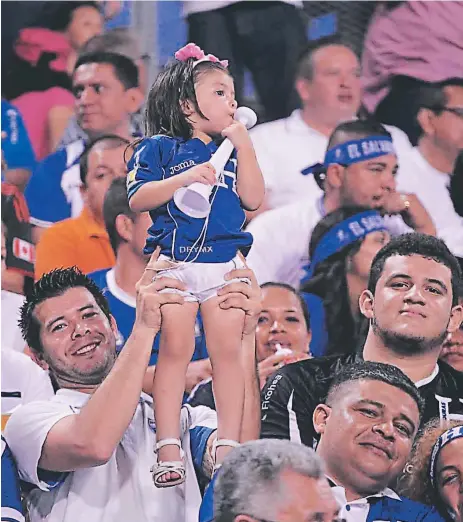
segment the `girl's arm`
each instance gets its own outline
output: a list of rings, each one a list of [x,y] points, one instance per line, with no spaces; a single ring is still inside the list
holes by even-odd
[[[237,151],[237,191],[245,210],[257,210],[264,200],[265,191],[265,187],[263,178],[250,137],[246,128],[242,123],[237,121],[222,131],[222,135],[230,139]]]
[[[145,182],[136,192],[132,194],[129,200],[130,208],[135,212],[142,212],[152,210],[166,203],[172,199],[176,190],[184,186],[187,186],[195,182],[206,184],[214,185],[216,180],[214,167],[209,163],[204,163],[189,169],[182,173],[163,180]]]

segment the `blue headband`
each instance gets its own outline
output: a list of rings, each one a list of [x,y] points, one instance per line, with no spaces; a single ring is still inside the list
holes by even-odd
[[[395,150],[393,146],[391,137],[387,136],[368,136],[370,137],[350,141],[337,145],[327,150],[323,164],[317,163],[301,171],[304,176],[322,168],[326,168],[332,164],[348,165],[373,159],[385,155],[392,154],[396,154]]]
[[[356,214],[345,220],[339,223],[327,232],[320,240],[311,259],[307,277],[303,279],[306,280],[312,276],[316,266],[334,254],[339,252],[348,246],[372,232],[377,231],[387,230],[383,219],[378,211],[374,210],[371,210]]]
[[[447,430],[439,437],[433,447],[431,455],[429,470],[429,474],[432,485],[436,488],[435,479],[435,470],[438,456],[440,452],[447,444],[456,439],[463,437],[463,425],[460,425]]]

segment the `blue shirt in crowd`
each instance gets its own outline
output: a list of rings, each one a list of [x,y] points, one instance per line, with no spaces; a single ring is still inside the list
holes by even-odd
[[[2,98],[1,105],[1,129],[2,133],[1,146],[3,153],[4,159],[7,165],[8,169],[17,169],[22,168],[32,171],[35,165],[35,157],[29,137],[22,118],[17,108]]]
[[[46,227],[65,219],[78,216],[82,210],[83,204],[80,188],[81,184],[79,160],[86,143],[82,140],[78,140],[51,154],[37,164],[25,191],[26,198],[31,216],[30,221],[34,225]]]
[[[148,237],[145,249],[146,254],[152,253],[156,246],[160,245],[162,254],[178,261],[194,261],[202,263],[218,263],[227,262],[234,258],[239,250],[246,257],[252,243],[251,233],[241,231],[246,218],[236,190],[236,159],[232,156],[221,175],[218,183],[214,186],[210,199],[212,206],[208,218],[192,218],[183,213],[172,200],[150,212],[153,223],[148,232]],[[187,140],[158,135],[140,141],[128,166],[129,171],[127,185],[129,199],[147,182],[164,180],[179,174],[195,166],[209,161],[218,146],[213,142],[206,144],[198,138]]]
[[[21,501],[18,472],[13,456],[2,435],[1,440],[2,451],[1,462],[1,520],[5,522],[24,522],[25,519]]]

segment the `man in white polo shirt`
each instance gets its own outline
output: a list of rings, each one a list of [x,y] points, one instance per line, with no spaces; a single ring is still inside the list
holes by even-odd
[[[38,361],[50,371],[61,388],[52,399],[23,406],[12,415],[7,425],[5,436],[17,462],[20,478],[29,483],[27,502],[31,521],[61,522],[67,520],[74,522],[197,522],[201,498],[197,477],[208,474],[212,466],[211,448],[216,428],[216,413],[205,407],[183,407],[180,420],[181,443],[185,456],[186,479],[183,484],[165,489],[154,488],[150,470],[156,461],[153,449],[157,437],[151,400],[141,392],[154,338],[161,325],[161,307],[168,303],[183,304],[183,297],[171,292],[159,293],[164,288],[184,289],[180,282],[167,278],[153,278],[153,266],[158,256],[157,250],[149,262],[137,287],[137,314],[131,335],[116,360],[116,335],[117,327],[102,293],[93,282],[76,269],[58,269],[42,276],[27,296],[21,319],[23,335]],[[239,307],[246,312],[243,333],[243,352],[254,358],[254,331],[258,313],[256,286],[251,270],[240,270],[254,281],[253,286],[243,283],[224,291],[223,307]],[[257,437],[259,399],[255,373],[255,360],[250,360],[247,368],[249,392],[243,417],[242,440]]]
[[[456,213],[449,192],[450,179],[459,153],[463,148],[463,79],[458,80],[450,80],[440,85],[432,85],[421,89],[419,102],[420,108],[417,119],[422,132],[417,146],[405,155],[397,181],[398,189],[416,194],[434,221],[438,236],[444,240],[454,255],[463,259],[463,218]]]
[[[298,287],[307,264],[310,238],[314,227],[324,215],[344,206],[360,206],[379,209],[385,214],[386,225],[392,236],[413,230],[434,235],[435,229],[429,216],[415,195],[396,193],[394,176],[397,170],[397,157],[394,150],[391,136],[381,124],[368,121],[354,120],[338,125],[331,136],[323,165],[319,164],[307,169],[314,185],[324,187],[315,193],[307,194],[305,199],[264,213],[256,217],[246,229],[253,234],[254,241],[247,259],[260,284],[271,281],[290,284]]]
[[[334,39],[323,39],[310,48],[300,60],[295,85],[303,107],[295,111],[287,118],[259,125],[250,133],[266,185],[266,200],[260,211],[278,207],[307,197],[314,193],[320,194],[320,190],[311,177],[303,172],[310,165],[322,161],[328,144],[328,138],[339,123],[355,119],[360,106],[361,97],[359,60],[352,50]],[[411,145],[405,133],[396,127],[386,126],[387,130],[391,133],[400,164],[402,155],[410,149]]]

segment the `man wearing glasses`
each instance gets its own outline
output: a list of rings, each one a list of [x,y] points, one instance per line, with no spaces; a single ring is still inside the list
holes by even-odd
[[[403,158],[397,180],[397,190],[415,194],[431,216],[437,229],[437,235],[444,239],[452,253],[458,257],[463,259],[463,218],[456,213],[449,192],[449,185],[458,155],[463,149],[463,78],[448,81],[424,87],[420,90],[417,120],[421,133],[417,146]]]

